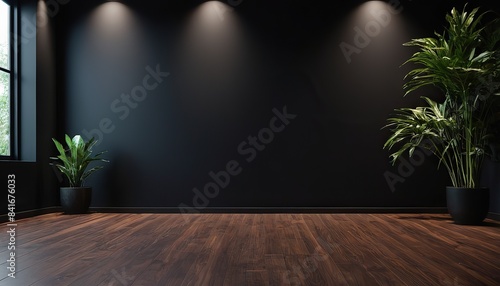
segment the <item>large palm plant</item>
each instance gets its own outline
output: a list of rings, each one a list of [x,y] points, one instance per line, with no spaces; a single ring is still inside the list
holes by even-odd
[[[390,128],[392,134],[386,142],[384,148],[397,150],[390,155],[393,163],[407,151],[411,157],[416,147],[429,148],[439,159],[440,165],[444,165],[448,172],[454,187],[477,188],[479,181],[480,169],[485,156],[490,154],[490,148],[493,137],[493,122],[496,118],[499,104],[500,76],[500,30],[498,17],[482,25],[483,18],[493,14],[478,13],[478,7],[467,13],[464,8],[461,13],[454,8],[446,16],[447,26],[442,34],[435,33],[435,37],[415,39],[403,45],[418,47],[418,51],[403,64],[413,63],[418,66],[406,75],[407,81],[404,85],[405,95],[430,85],[439,88],[446,97],[441,103],[424,96],[426,106],[414,108],[397,108],[393,117],[389,118],[386,127]]]

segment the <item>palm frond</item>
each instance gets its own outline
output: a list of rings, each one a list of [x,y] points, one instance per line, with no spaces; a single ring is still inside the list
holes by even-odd
[[[491,81],[500,82],[500,20],[497,18],[483,25],[482,20],[487,12],[480,13],[478,8],[467,11],[467,4],[461,12],[454,8],[445,17],[448,24],[442,33],[435,32],[433,37],[413,39],[403,45],[419,49],[402,65],[413,64],[417,66],[406,74],[403,87],[405,97],[426,86],[434,86],[441,90],[445,96],[445,100],[440,104],[429,97],[422,97],[426,105],[414,108],[399,108],[387,121],[387,125],[382,128],[390,128],[391,134],[382,148],[396,150],[388,156],[393,163],[404,154],[411,156],[417,146],[429,150],[439,158],[439,166],[444,165],[454,186],[474,187],[479,180],[479,169],[493,137],[492,126],[496,112],[500,113],[499,101],[500,85],[492,90]],[[487,93],[479,92],[486,89]]]

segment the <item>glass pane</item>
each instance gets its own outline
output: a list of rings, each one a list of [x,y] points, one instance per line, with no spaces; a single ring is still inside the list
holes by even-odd
[[[10,74],[0,71],[0,156],[10,156],[10,94]]]
[[[10,25],[10,7],[4,2],[0,0],[0,67],[4,68],[9,69],[9,51],[10,53],[9,45],[9,41],[10,35],[9,37]]]

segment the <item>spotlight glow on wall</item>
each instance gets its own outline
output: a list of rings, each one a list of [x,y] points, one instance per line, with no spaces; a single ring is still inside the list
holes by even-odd
[[[117,2],[107,2],[97,7],[94,11],[91,16],[91,22],[94,26],[98,26],[100,30],[110,34],[117,33],[124,33],[129,29],[133,28],[134,20],[134,14],[128,7],[121,3]]]
[[[120,2],[106,2],[96,6],[87,13],[81,12],[82,17],[75,21],[71,31],[68,35],[68,51],[73,51],[68,55],[88,76],[81,80],[93,84],[109,87],[109,91],[102,93],[112,97],[115,91],[105,83],[114,82],[116,87],[121,86],[128,88],[126,84],[118,84],[132,82],[142,73],[144,66],[151,64],[149,48],[150,43],[146,29],[137,12]]]
[[[241,93],[236,90],[242,85],[239,81],[248,66],[246,59],[248,48],[246,34],[239,20],[238,15],[234,9],[225,3],[216,1],[209,1],[198,6],[186,19],[177,46],[179,67],[178,82],[183,84],[183,90],[187,91],[183,100],[187,109],[198,115],[204,112],[212,112],[216,114],[221,114],[226,111],[235,110],[235,106],[239,104],[239,97]]]
[[[122,3],[116,2],[107,2],[96,7],[88,19],[90,24],[87,27],[86,36],[93,48],[93,52],[99,55],[106,57],[111,60],[115,60],[115,63],[124,62],[132,63],[133,61],[137,61],[139,65],[143,65],[139,59],[144,56],[144,44],[147,42],[144,37],[144,30],[134,11]]]
[[[352,19],[356,24],[353,28],[353,35],[352,40],[346,41],[342,41],[339,45],[341,51],[345,58],[348,64],[352,62],[354,54],[359,54],[372,43],[372,40],[382,34],[387,29],[394,25],[395,15],[399,14],[403,9],[398,0],[388,3],[381,1],[369,1],[360,6],[354,13]]]

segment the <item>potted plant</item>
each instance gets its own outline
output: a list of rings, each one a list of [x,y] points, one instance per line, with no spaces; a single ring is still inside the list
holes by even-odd
[[[491,147],[495,138],[494,121],[498,119],[500,87],[500,30],[498,17],[482,25],[486,12],[479,14],[478,7],[469,12],[465,11],[466,5],[461,13],[454,8],[446,16],[447,26],[442,34],[435,33],[435,37],[414,39],[403,45],[419,48],[404,64],[413,63],[418,66],[406,75],[407,82],[403,86],[406,95],[426,86],[436,86],[444,95],[444,100],[438,102],[428,97],[423,97],[425,105],[421,107],[396,109],[394,115],[388,119],[386,127],[390,128],[391,135],[384,145],[385,149],[398,149],[389,156],[393,163],[407,151],[411,157],[416,147],[428,149],[439,158],[439,164],[445,167],[451,180],[451,186],[446,189],[448,211],[457,224],[477,224],[482,222],[488,213],[489,203],[489,189],[479,185],[483,158],[492,154]]]
[[[66,149],[60,142],[53,138],[52,139],[59,153],[59,156],[49,158],[56,161],[55,165],[61,173],[65,175],[69,183],[69,187],[60,187],[60,193],[61,205],[64,213],[71,214],[76,214],[87,213],[91,202],[92,188],[84,186],[84,180],[93,173],[104,166],[96,166],[88,170],[89,164],[94,161],[109,162],[99,157],[106,152],[100,152],[92,157],[92,148],[98,142],[93,138],[86,142],[80,135],[76,135],[72,138],[65,134]]]

